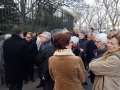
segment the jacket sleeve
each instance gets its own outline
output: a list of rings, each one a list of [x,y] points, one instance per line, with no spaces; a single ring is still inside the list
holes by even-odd
[[[20,50],[20,55],[23,61],[27,66],[29,62],[30,57],[29,59],[30,54],[28,48],[26,44],[22,43]]]
[[[99,58],[95,60],[92,61],[89,65],[89,69],[96,75],[104,75],[111,76],[115,75],[117,71],[115,70],[119,70],[120,66],[120,61],[118,57],[111,55],[113,56],[110,56],[103,61],[99,59],[102,59],[100,58]]]
[[[45,54],[45,50],[39,50],[39,51],[35,57],[34,62],[37,67],[39,65],[43,62]]]
[[[84,83],[86,79],[86,72],[82,61],[80,57],[78,57],[78,61],[79,65],[78,64],[78,69],[80,80],[83,84]]]
[[[46,57],[44,61],[43,72],[43,76],[44,74],[45,79],[49,79],[50,77],[48,64],[49,61],[48,61],[51,56],[52,56],[54,52],[54,48],[52,47],[51,47],[47,50],[51,52],[46,52],[48,53],[44,56]]]
[[[29,58],[34,59],[36,55],[38,52],[36,43],[34,43],[34,44],[31,56],[31,57]]]

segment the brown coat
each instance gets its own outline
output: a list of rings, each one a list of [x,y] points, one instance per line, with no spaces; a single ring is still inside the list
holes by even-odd
[[[93,88],[92,90],[120,90],[120,60],[117,56],[113,55],[112,55],[108,57],[103,61],[102,58],[99,58],[91,62],[89,65],[90,70],[96,75],[95,78]],[[120,53],[119,54],[120,56]]]
[[[83,90],[82,83],[84,83],[86,78],[84,66],[82,61],[80,57],[76,56],[73,54],[71,49],[65,49],[61,51],[56,51],[54,54],[54,56],[50,57],[49,62],[49,71],[52,78],[55,81],[54,90]]]

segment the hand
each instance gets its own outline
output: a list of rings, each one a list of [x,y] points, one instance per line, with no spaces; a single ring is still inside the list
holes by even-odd
[[[45,80],[45,77],[43,75],[42,79]]]
[[[80,50],[81,52],[85,52],[84,51],[81,47]]]

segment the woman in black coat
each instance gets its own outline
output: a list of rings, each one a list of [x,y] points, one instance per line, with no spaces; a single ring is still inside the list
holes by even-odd
[[[36,82],[35,81],[33,77],[34,71],[34,59],[36,55],[38,52],[36,43],[33,39],[32,41],[33,35],[33,33],[32,32],[28,32],[25,39],[27,39],[25,41],[28,47],[30,55],[29,58],[30,56],[28,68],[28,72],[24,81],[25,84],[29,83],[28,82],[28,75],[29,77],[32,82]]]
[[[79,46],[81,54],[81,57],[83,61],[85,67],[85,69],[87,65],[86,62],[86,46],[88,41],[85,37],[85,34],[82,30],[79,34]]]

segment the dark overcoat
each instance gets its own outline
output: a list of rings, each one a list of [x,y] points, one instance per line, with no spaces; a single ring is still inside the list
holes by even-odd
[[[37,58],[38,60],[35,59],[35,63],[38,67],[38,73],[40,78],[42,78],[43,75],[45,77],[44,84],[43,86],[44,90],[53,90],[54,84],[53,79],[52,81],[51,77],[49,73],[48,64],[48,60],[52,55],[53,57],[54,51],[55,53],[54,47],[50,41],[46,42],[45,42],[40,49],[37,56],[39,56]]]
[[[6,77],[8,80],[15,81],[23,80],[26,74],[28,59],[29,61],[29,54],[27,45],[25,43],[22,38],[16,35],[12,35],[10,39],[4,41],[3,46],[4,59],[6,67],[7,73],[6,71],[7,77]]]

